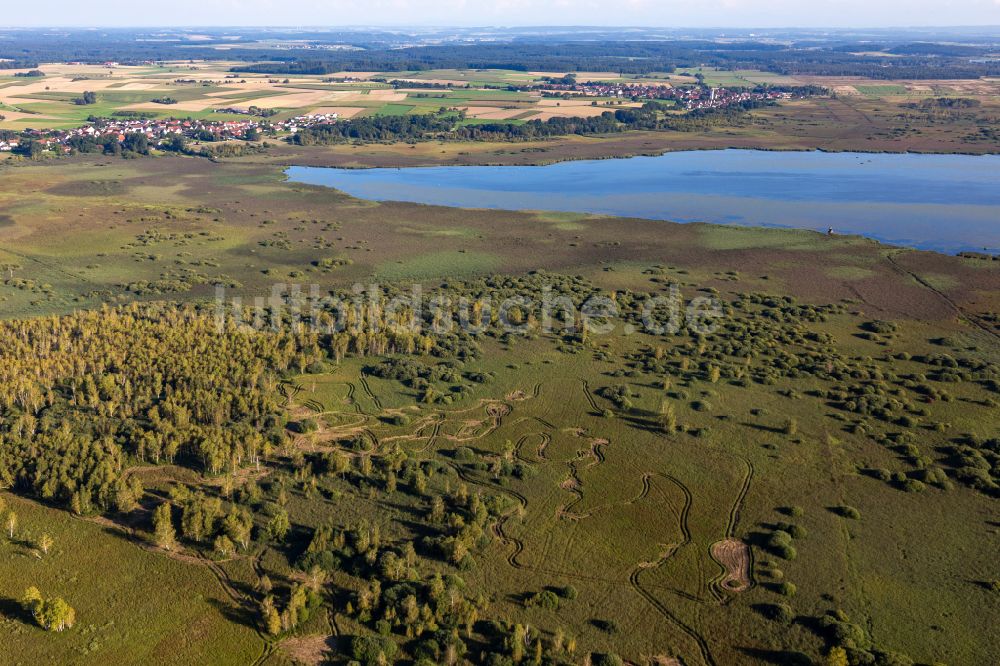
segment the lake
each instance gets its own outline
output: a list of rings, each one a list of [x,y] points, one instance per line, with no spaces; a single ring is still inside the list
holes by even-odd
[[[801,228],[867,236],[888,243],[949,253],[966,250],[1000,252],[1000,156],[786,152],[725,150],[675,152],[653,157],[564,162],[545,166],[480,166],[355,169],[292,167],[286,171],[290,181],[332,187],[359,198],[382,201],[403,201],[456,207],[564,211],[691,222]]]

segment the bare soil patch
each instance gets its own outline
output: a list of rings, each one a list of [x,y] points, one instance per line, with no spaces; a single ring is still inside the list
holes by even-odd
[[[714,543],[711,547],[711,556],[726,569],[726,574],[720,584],[725,590],[736,593],[744,591],[749,588],[750,584],[749,572],[750,568],[750,554],[749,547],[740,540],[732,539],[727,539]]]
[[[315,636],[293,637],[280,642],[280,648],[283,653],[296,664],[303,664],[309,666],[317,665],[326,662],[331,653],[335,652],[337,645],[337,637],[317,635]]]

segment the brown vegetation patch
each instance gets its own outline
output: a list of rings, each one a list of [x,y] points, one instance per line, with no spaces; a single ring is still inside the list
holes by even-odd
[[[682,666],[681,662],[679,659],[662,655],[658,655],[649,658],[649,661],[655,666]]]
[[[331,654],[337,649],[337,638],[333,636],[315,635],[289,638],[280,643],[281,650],[292,662],[309,666],[317,665],[326,662]]]
[[[750,549],[744,542],[734,539],[725,539],[715,543],[711,547],[711,556],[727,571],[720,584],[723,589],[736,593],[744,591],[750,587],[749,573],[750,569]]]
[[[492,418],[499,419],[511,413],[511,407],[504,403],[497,402],[495,403],[490,403],[486,408],[486,413]]]

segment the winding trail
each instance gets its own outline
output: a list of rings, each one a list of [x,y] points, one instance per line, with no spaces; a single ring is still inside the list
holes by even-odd
[[[503,544],[514,549],[507,556],[507,562],[513,567],[519,569],[529,568],[516,559],[524,549],[523,541],[509,535],[505,531],[505,525],[514,514],[511,512],[501,517],[494,525],[493,531]],[[447,464],[453,468],[461,479],[469,484],[484,486],[514,499],[519,503],[522,510],[528,505],[527,497],[518,492],[493,483],[477,479],[472,476],[457,463],[447,460]]]
[[[545,449],[551,441],[551,436],[545,433],[529,433],[520,437],[517,442],[515,448],[515,455],[518,460],[530,464],[547,461],[544,454]],[[536,449],[536,458],[539,460],[530,460],[522,454],[522,450],[530,438],[535,436],[539,437],[540,441]]]
[[[755,471],[754,465],[745,456],[742,460],[746,466],[742,487],[739,493],[736,501],[730,511],[725,535],[728,537],[735,537],[735,532],[738,525],[741,512],[753,478]]]
[[[653,473],[648,472],[643,474],[641,480],[642,484],[642,488],[639,494],[635,498],[628,500],[627,504],[634,504],[646,498],[651,490],[651,478],[654,476]]]
[[[589,384],[586,380],[581,378],[580,381],[581,381],[585,396],[591,407],[595,413],[601,413],[601,410],[598,405],[592,394],[590,389]]]
[[[697,646],[703,662],[707,666],[717,666],[706,640],[692,627],[684,622],[642,584],[641,573],[660,567],[681,548],[691,543],[692,538],[688,522],[692,501],[692,496],[689,489],[675,477],[665,473],[661,475],[679,488],[684,495],[684,504],[681,511],[680,527],[684,539],[679,544],[669,544],[655,562],[641,562],[630,572],[629,585],[666,620],[691,638]],[[644,484],[648,484],[647,476],[644,476]]]
[[[709,583],[710,592],[719,604],[724,605],[733,600],[732,592],[742,592],[754,585],[752,573],[753,562],[752,551],[744,542],[735,536],[743,506],[756,469],[748,458],[740,457],[746,467],[741,488],[730,511],[724,539],[712,544],[709,549],[710,558],[720,566],[720,571]]]
[[[540,433],[541,437],[541,441],[538,446],[536,452],[537,457],[542,460],[547,460],[544,452],[547,447],[551,442],[552,439],[551,436],[546,433]]]
[[[364,376],[359,374],[359,380],[363,388],[363,390],[379,411],[383,411],[383,407],[379,399],[372,390]]]
[[[356,413],[363,414],[363,410],[361,406],[355,397],[356,390],[356,386],[351,382],[347,382],[348,389],[348,393],[347,398],[350,403],[354,408]]]

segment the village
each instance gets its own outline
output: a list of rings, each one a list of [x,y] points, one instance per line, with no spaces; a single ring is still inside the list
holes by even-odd
[[[595,82],[550,83],[531,87],[547,97],[576,96],[628,99],[633,100],[672,100],[686,110],[722,108],[748,103],[770,102],[810,96],[816,92],[810,87],[785,89],[781,88],[764,88],[756,89],[692,86],[677,87],[673,86],[642,83]]]
[[[116,138],[118,142],[124,142],[129,135],[141,134],[146,137],[148,144],[154,147],[167,144],[178,138],[200,141],[219,141],[255,139],[264,135],[295,134],[299,129],[337,121],[338,113],[307,114],[280,121],[272,121],[250,117],[245,119],[220,121],[168,118],[97,118],[85,126],[64,130],[53,129],[49,130],[29,129],[18,132],[0,130],[0,152],[16,151],[29,141],[39,144],[42,149],[70,153],[80,141]]]

